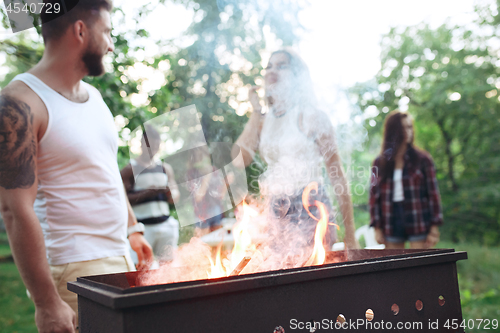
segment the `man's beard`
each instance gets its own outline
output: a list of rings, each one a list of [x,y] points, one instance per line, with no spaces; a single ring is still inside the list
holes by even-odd
[[[102,61],[103,55],[95,51],[94,43],[91,43],[83,55],[82,60],[88,73],[87,76],[99,76],[104,74],[105,70]]]

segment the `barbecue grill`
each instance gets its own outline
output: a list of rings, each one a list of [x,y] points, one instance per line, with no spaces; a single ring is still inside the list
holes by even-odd
[[[246,333],[356,331],[387,331],[389,324],[394,332],[440,332],[448,330],[443,326],[448,319],[462,320],[456,265],[457,260],[467,259],[467,253],[449,249],[427,250],[356,250],[329,252],[324,265],[265,272],[220,278],[157,285],[141,286],[139,272],[80,277],[77,281],[68,283],[68,289],[78,294],[80,333],[95,332],[113,333],[118,332],[231,332]]]

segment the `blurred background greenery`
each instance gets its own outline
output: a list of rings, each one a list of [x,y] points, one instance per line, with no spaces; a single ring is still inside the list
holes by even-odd
[[[379,152],[383,122],[388,112],[395,109],[406,110],[415,118],[416,144],[433,155],[442,197],[445,223],[442,227],[442,242],[437,246],[468,251],[469,260],[458,263],[464,318],[500,318],[500,94],[500,38],[498,30],[500,1],[493,5],[478,5],[475,10],[476,20],[467,26],[444,25],[434,28],[424,23],[407,27],[393,27],[381,40],[380,72],[369,81],[355,84],[344,91],[353,110],[347,123],[337,126],[338,136],[346,134],[343,127],[361,126],[367,136],[360,148],[350,151],[346,169],[352,170],[353,166],[369,166]],[[208,142],[235,142],[250,114],[249,105],[241,95],[242,88],[262,82],[262,49],[266,47],[264,33],[273,33],[281,46],[296,46],[305,30],[296,18],[308,2],[277,0],[262,7],[257,0],[240,1],[237,5],[227,0],[161,0],[185,6],[194,12],[195,19],[182,36],[190,42],[182,47],[168,39],[160,43],[172,51],[140,59],[136,55],[146,47],[133,41],[147,39],[151,32],[143,29],[134,29],[114,34],[115,54],[107,65],[107,73],[101,77],[84,79],[99,89],[115,118],[122,142],[118,161],[121,168],[130,160],[127,144],[130,132],[147,120],[174,109],[195,104],[201,115],[201,123]],[[0,332],[35,332],[33,318],[34,308],[26,297],[24,288],[11,257],[6,235],[0,232]],[[0,41],[0,53],[4,54],[7,73],[0,81],[0,87],[4,87],[14,76],[27,70],[41,58],[44,44],[25,33],[19,33],[13,38]],[[368,200],[369,172],[350,172],[357,228],[368,223]],[[164,76],[166,84],[147,92],[146,100],[138,105],[132,102],[147,81],[132,74],[134,70],[155,70]],[[127,14],[139,22],[155,9],[145,4],[138,12]],[[256,178],[265,167],[261,162],[257,167],[247,169],[249,182]],[[182,239],[189,239],[193,228],[181,229]],[[8,28],[4,8],[0,6],[3,25]],[[225,58],[228,54],[241,62],[240,66]],[[121,7],[114,7],[115,15],[123,14]],[[254,182],[250,188],[254,193],[258,192]],[[249,24],[256,16],[258,20]]]

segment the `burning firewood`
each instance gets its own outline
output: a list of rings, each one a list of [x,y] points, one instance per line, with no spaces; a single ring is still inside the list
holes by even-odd
[[[240,274],[242,270],[246,267],[248,263],[251,259],[251,257],[247,256],[242,259],[242,260],[237,266],[230,274],[229,276],[236,276]]]

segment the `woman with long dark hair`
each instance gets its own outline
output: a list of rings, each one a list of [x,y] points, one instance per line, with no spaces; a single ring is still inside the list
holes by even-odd
[[[440,197],[434,164],[430,154],[414,145],[414,139],[413,120],[409,114],[396,110],[388,115],[385,120],[383,140],[381,154],[374,160],[369,202],[370,208],[371,226],[375,227],[377,242],[385,244],[387,249],[404,248],[405,242],[409,240],[411,248],[432,248],[439,240],[439,233],[438,226],[442,224],[442,215]]]
[[[267,66],[265,76],[265,97],[262,103],[257,93],[258,87],[250,89],[249,98],[253,111],[245,129],[236,142],[236,146],[240,147],[246,167],[251,163],[257,150],[267,164],[267,169],[259,179],[260,191],[268,200],[271,210],[282,226],[280,230],[281,235],[286,235],[287,231],[298,228],[309,244],[313,241],[317,221],[310,216],[302,201],[302,193],[307,186],[314,182],[318,184],[317,190],[311,192],[310,202],[318,201],[325,205],[331,223],[328,227],[326,246],[331,247],[336,237],[335,230],[332,225],[335,220],[335,212],[324,187],[322,167],[326,167],[328,177],[338,198],[341,213],[344,219],[345,233],[344,241],[347,248],[354,248],[358,246],[354,236],[353,210],[350,194],[335,140],[333,126],[327,115],[318,108],[313,86],[307,65],[296,53],[288,49],[284,49],[272,53]],[[318,209],[311,204],[310,212],[319,217]],[[288,242],[284,236],[280,238],[284,243]]]

